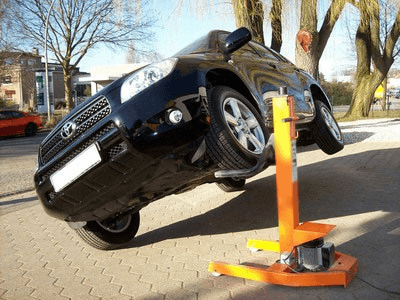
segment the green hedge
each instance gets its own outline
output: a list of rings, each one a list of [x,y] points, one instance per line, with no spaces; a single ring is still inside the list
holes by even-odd
[[[0,98],[0,108],[3,108],[11,106],[13,104],[12,101],[10,101],[6,99]]]
[[[349,82],[335,82],[337,81],[332,82],[322,81],[321,84],[325,91],[333,102],[333,105],[350,105],[352,97],[353,89],[353,84]]]

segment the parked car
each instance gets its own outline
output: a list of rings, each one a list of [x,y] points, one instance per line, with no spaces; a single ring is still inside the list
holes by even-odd
[[[20,134],[24,134],[27,136],[34,136],[38,129],[42,128],[42,118],[38,115],[34,115],[26,113],[21,111],[15,110],[0,110],[0,137]]]
[[[279,54],[264,46],[252,41],[250,32],[243,27],[231,33],[220,31],[213,31],[188,46],[169,59],[143,67],[114,82],[80,105],[64,118],[42,143],[39,150],[39,167],[35,175],[36,190],[47,212],[51,215],[68,222],[87,243],[99,249],[109,249],[118,247],[134,238],[139,226],[139,211],[151,202],[171,194],[182,193],[204,183],[216,183],[226,192],[244,187],[245,178],[216,178],[215,171],[230,169],[237,170],[250,168],[256,164],[273,130],[272,98],[278,95],[279,88],[285,86],[295,99],[297,115],[302,119],[296,123],[299,139],[309,142],[316,142],[322,150],[331,155],[343,149],[343,136],[333,116],[331,103],[317,81]],[[273,162],[273,157],[265,158],[265,168]]]
[[[391,95],[389,96],[392,96],[396,98],[397,99],[399,99],[400,97],[400,89],[398,88],[393,88],[391,92]]]

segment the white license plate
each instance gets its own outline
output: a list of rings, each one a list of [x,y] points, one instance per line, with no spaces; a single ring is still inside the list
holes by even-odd
[[[96,144],[92,144],[82,152],[70,161],[63,167],[59,170],[50,176],[50,180],[56,193],[58,192],[81,176],[102,161],[98,150]]]

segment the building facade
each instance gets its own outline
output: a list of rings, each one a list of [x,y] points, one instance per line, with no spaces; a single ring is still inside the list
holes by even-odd
[[[0,52],[0,98],[9,105],[22,110],[32,110],[41,113],[47,110],[46,82],[45,79],[45,64],[41,62],[42,56],[38,55],[38,51],[35,47],[31,53],[23,52],[10,52],[6,51]],[[48,63],[49,93],[51,105],[55,108],[60,108],[65,106],[65,92],[63,70],[59,64],[53,63]],[[71,90],[78,96],[91,84],[79,83],[74,83]],[[77,67],[73,73],[73,82],[75,76],[90,75],[87,73],[81,73]]]
[[[38,55],[38,51],[35,47],[31,53],[25,52],[12,52],[6,51],[0,52],[0,98],[19,107],[20,109],[34,107],[37,97],[36,93],[35,80],[36,80],[35,75],[36,70],[41,67],[41,56]]]

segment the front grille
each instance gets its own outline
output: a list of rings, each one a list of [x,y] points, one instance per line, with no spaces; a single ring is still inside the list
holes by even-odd
[[[84,150],[99,139],[99,138],[103,136],[108,132],[112,130],[115,126],[114,123],[110,123],[94,133],[91,137],[79,146],[72,151],[67,157],[58,162],[42,176],[42,181],[46,180],[47,179],[55,172],[64,166],[75,157]]]
[[[89,105],[84,108],[77,114],[65,121],[71,121],[75,122],[77,126],[76,130],[76,134],[72,137],[66,140],[61,137],[61,128],[55,133],[53,135],[45,144],[41,146],[40,153],[41,162],[45,164],[51,160],[57,153],[77,139],[81,135],[87,131],[91,128],[101,120],[111,113],[111,106],[108,100],[103,96],[101,96],[96,99]]]
[[[125,142],[121,142],[108,150],[108,152],[109,158],[113,159],[114,158],[118,155],[124,151],[128,149],[128,147],[126,143]]]

